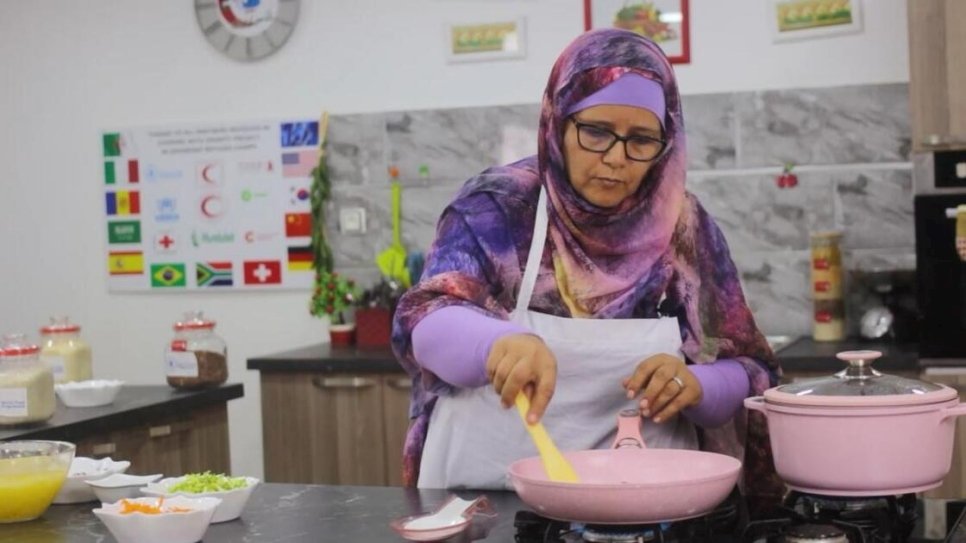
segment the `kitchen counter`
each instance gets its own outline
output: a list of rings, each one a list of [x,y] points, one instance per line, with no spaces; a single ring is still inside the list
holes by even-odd
[[[405,373],[389,348],[365,349],[333,347],[328,343],[321,343],[283,352],[247,359],[248,370],[275,371],[308,371],[328,373]]]
[[[779,349],[776,353],[784,372],[800,372],[833,373],[844,369],[845,363],[835,357],[836,353],[851,350],[872,350],[882,352],[882,356],[874,364],[874,368],[883,372],[912,371],[919,372],[918,345],[913,343],[902,343],[880,342],[856,339],[830,342],[818,342],[809,337],[801,337]]]
[[[130,426],[139,422],[164,417],[176,412],[189,412],[197,409],[225,403],[229,400],[243,397],[243,384],[226,384],[216,388],[194,391],[181,391],[166,385],[124,385],[111,405],[88,408],[67,408],[58,400],[57,410],[52,418],[44,423],[22,427],[0,429],[0,441],[16,439],[49,439],[75,442],[91,434],[108,432]]]
[[[315,486],[282,484],[262,484],[254,492],[240,519],[210,526],[204,538],[205,543],[291,542],[340,542],[395,543],[405,541],[388,526],[392,519],[436,510],[451,492],[443,490],[420,490],[391,487]],[[20,524],[0,525],[0,540],[22,543],[83,542],[114,542],[106,527],[91,512],[96,503],[69,505],[54,505],[38,520]],[[505,543],[514,541],[514,519],[517,511],[529,509],[512,492],[476,491],[459,491],[460,498],[471,499],[485,493],[497,513],[495,517],[476,516],[468,531],[445,541],[458,542],[480,541]],[[910,541],[923,542],[931,541],[921,537],[921,520]],[[733,541],[733,537],[721,537],[721,541]]]

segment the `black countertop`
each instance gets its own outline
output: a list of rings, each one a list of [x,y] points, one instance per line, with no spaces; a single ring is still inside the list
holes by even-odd
[[[918,344],[879,342],[857,339],[829,342],[818,342],[809,337],[801,337],[777,351],[777,356],[785,372],[804,372],[833,373],[844,369],[845,363],[836,358],[835,353],[852,350],[870,350],[882,352],[882,356],[874,364],[874,368],[884,372],[907,371],[919,371]]]
[[[0,440],[23,439],[52,439],[68,441],[75,441],[93,433],[113,430],[131,425],[143,419],[148,420],[223,402],[243,396],[243,384],[226,384],[216,388],[194,391],[181,391],[166,385],[124,385],[114,402],[105,406],[86,408],[67,408],[58,400],[57,410],[52,418],[44,423],[22,427],[0,427]]]
[[[918,371],[918,344],[879,342],[851,339],[833,342],[818,342],[809,337],[800,337],[779,348],[777,354],[783,368],[786,372],[810,372],[831,373],[841,370],[845,364],[834,357],[836,353],[848,350],[879,350],[884,354],[875,364],[876,368],[883,371]],[[269,355],[248,359],[247,368],[251,370],[270,371],[316,371],[326,373],[400,373],[404,371],[389,349],[363,350],[352,348],[332,348],[327,342]]]
[[[204,538],[205,543],[303,542],[376,543],[388,542],[399,543],[405,541],[391,529],[389,523],[396,518],[436,511],[452,492],[445,490],[421,490],[396,487],[365,487],[262,484],[255,490],[240,519],[210,526]],[[26,523],[0,525],[0,541],[22,543],[115,542],[107,529],[91,511],[96,503],[51,506],[41,518]],[[476,516],[468,530],[445,541],[449,543],[466,543],[473,541],[508,543],[515,540],[516,529],[514,523],[517,511],[530,510],[511,492],[469,490],[454,492],[464,499],[472,499],[485,494],[497,513],[495,517]],[[921,536],[923,517],[921,513],[910,542],[930,542]],[[735,537],[723,536],[713,541],[735,541]]]
[[[328,343],[322,343],[264,356],[247,359],[247,368],[251,370],[270,371],[317,371],[327,373],[389,373],[393,372],[404,373],[404,371],[389,348],[378,349],[334,348]]]
[[[388,525],[392,519],[437,510],[451,492],[443,490],[422,490],[386,487],[316,486],[281,484],[262,484],[253,493],[240,519],[210,526],[204,538],[205,543],[296,542],[367,542],[404,542]],[[52,505],[40,519],[20,524],[0,525],[0,540],[20,543],[99,542],[107,543],[115,541],[107,529],[91,511],[98,503],[69,505]],[[498,514],[495,518],[476,517],[470,529],[476,541],[513,542],[513,523],[515,511],[526,508],[513,493],[486,491],[486,495]],[[461,492],[456,493],[467,499],[478,497],[482,492]],[[470,537],[454,537],[451,541],[470,541]]]

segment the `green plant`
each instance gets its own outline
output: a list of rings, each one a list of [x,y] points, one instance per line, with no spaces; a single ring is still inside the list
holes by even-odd
[[[318,164],[311,172],[310,202],[313,224],[311,240],[311,248],[313,256],[313,268],[315,272],[313,292],[308,309],[312,315],[318,317],[329,314],[332,324],[345,323],[344,311],[353,305],[356,297],[356,288],[353,280],[334,272],[334,259],[326,237],[325,218],[326,202],[331,198],[331,186],[326,161],[326,139],[328,119],[327,113],[323,113],[319,128],[320,147]]]

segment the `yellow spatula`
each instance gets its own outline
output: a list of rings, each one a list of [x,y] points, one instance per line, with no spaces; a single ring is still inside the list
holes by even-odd
[[[527,414],[530,408],[529,398],[522,392],[516,396],[515,405],[524,424],[535,444],[542,460],[549,479],[556,482],[566,482],[575,483],[579,482],[578,476],[572,466],[562,454],[553,442],[542,423],[537,423],[532,425],[527,422]]]

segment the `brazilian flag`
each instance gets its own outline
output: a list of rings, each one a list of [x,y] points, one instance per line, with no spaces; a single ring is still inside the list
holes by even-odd
[[[164,288],[167,287],[186,287],[186,281],[185,265],[180,263],[162,263],[151,265],[151,286]]]

